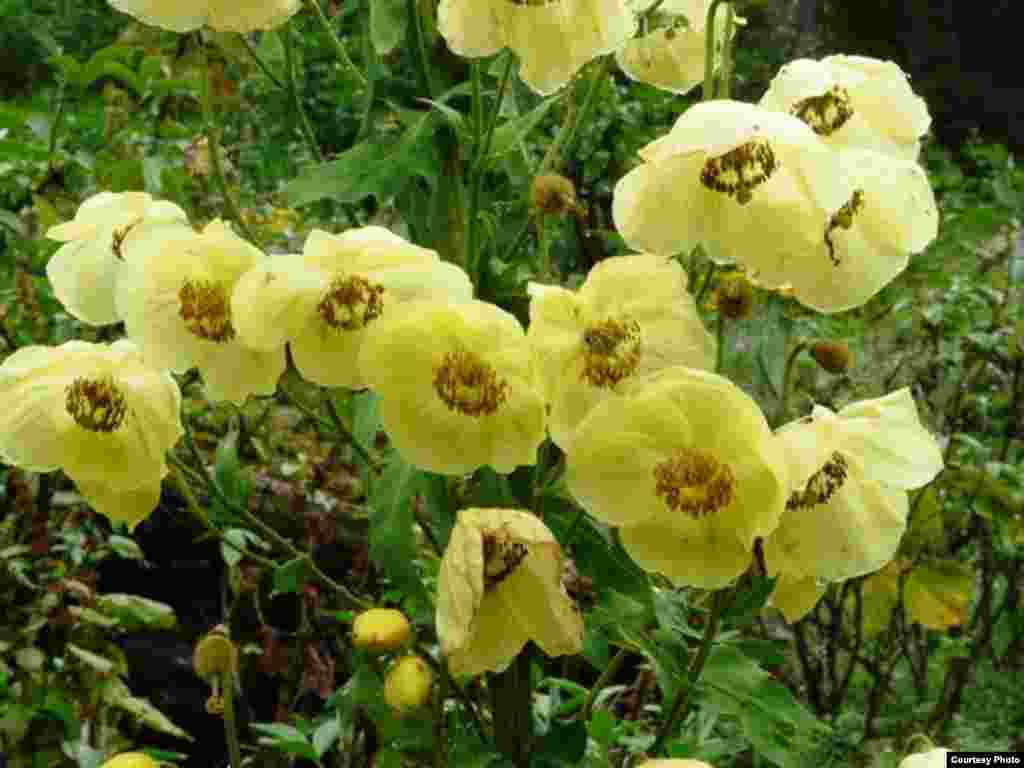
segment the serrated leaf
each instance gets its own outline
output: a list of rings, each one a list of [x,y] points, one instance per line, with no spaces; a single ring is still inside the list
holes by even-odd
[[[546,99],[528,112],[495,128],[492,137],[488,158],[492,160],[518,147],[520,142],[537,126],[560,97],[553,96]]]
[[[942,630],[961,625],[966,620],[975,580],[974,570],[970,565],[950,560],[933,560],[916,564],[905,581],[904,602],[909,617],[928,629]]]
[[[369,553],[372,560],[380,565],[389,578],[399,587],[411,596],[426,598],[426,593],[415,567],[416,549],[414,532],[415,518],[413,509],[414,497],[419,491],[424,481],[424,474],[411,465],[406,463],[396,451],[392,455],[380,478],[376,481],[369,502]]]
[[[401,42],[405,34],[407,22],[407,16],[405,12],[405,0],[370,0],[370,36],[374,49],[378,55],[386,55],[392,52]]]

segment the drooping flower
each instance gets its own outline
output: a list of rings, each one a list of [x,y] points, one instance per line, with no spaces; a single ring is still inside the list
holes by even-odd
[[[636,21],[625,0],[441,0],[438,9],[438,28],[453,53],[469,58],[491,56],[507,46],[520,58],[520,76],[529,87],[544,96],[559,90],[589,61],[619,48],[635,31]]]
[[[57,298],[74,317],[91,325],[105,325],[118,322],[114,298],[117,275],[130,245],[152,227],[169,224],[187,225],[187,214],[172,202],[154,200],[149,194],[141,192],[114,193],[101,192],[83,201],[72,221],[50,227],[46,233],[47,238],[64,242],[47,264],[47,274]]]
[[[155,366],[181,373],[196,366],[202,375],[208,396],[215,400],[227,400],[241,405],[250,394],[271,395],[286,364],[283,343],[272,349],[256,349],[244,346],[238,338],[231,310],[231,295],[241,276],[268,258],[261,251],[233,233],[221,220],[214,220],[199,234],[186,227],[164,228],[134,245],[131,260],[123,265],[116,292],[117,311],[124,320],[128,336],[137,341],[145,357]]]
[[[580,652],[584,622],[562,586],[563,556],[558,542],[539,518],[521,509],[461,509],[442,560],[438,578],[436,625],[441,647],[453,675],[471,675],[504,669],[531,639],[550,657]]]
[[[535,378],[531,348],[516,317],[489,303],[474,300],[460,303],[412,302],[400,304],[373,323],[360,351],[359,366],[363,380],[381,396],[380,411],[385,429],[395,447],[407,461],[423,469],[444,474],[464,474],[487,464],[500,472],[511,472],[516,466],[534,464],[537,448],[545,437],[544,400]]]
[[[400,302],[413,300],[464,301],[472,299],[472,284],[463,269],[440,260],[436,252],[416,246],[381,227],[365,227],[334,236],[316,229],[309,235],[303,254],[273,257],[256,266],[240,279],[234,290],[231,305],[233,322],[244,345],[269,351],[289,342],[295,366],[306,379],[321,386],[359,388],[366,386],[358,372],[358,354],[370,326]]]
[[[287,22],[301,7],[301,0],[108,0],[114,8],[128,14],[145,23],[179,33],[189,32],[205,25],[219,31],[243,33],[272,29]]]
[[[909,755],[901,761],[898,768],[946,768],[947,764],[947,760],[946,756],[951,750],[944,748],[937,748],[930,750]]]
[[[705,75],[707,14],[711,0],[670,0],[661,4],[653,18],[648,18],[647,32],[629,40],[616,52],[616,62],[629,78],[678,94],[685,94],[703,82]],[[724,45],[726,12],[721,8],[715,19],[715,72],[719,68]],[[734,24],[744,24],[742,17],[734,17]]]
[[[687,288],[686,273],[676,261],[647,253],[609,258],[595,265],[578,291],[532,283],[528,287],[531,298],[528,336],[538,361],[538,373],[550,408],[549,429],[553,441],[566,451],[579,421],[600,401],[620,392],[631,379],[677,364],[706,369],[714,364],[716,342],[703,326]]]
[[[693,106],[680,117],[668,134],[639,150],[644,162],[620,180],[614,189],[613,214],[616,226],[628,244],[638,250],[670,255],[702,244],[715,261],[734,260],[774,276],[779,264],[798,266],[821,246],[828,211],[838,211],[853,193],[853,184],[842,175],[833,153],[798,118],[739,102],[718,99]]]
[[[853,148],[836,152],[840,173],[855,185],[849,199],[825,218],[822,237],[813,251],[795,259],[779,261],[758,260],[758,279],[771,287],[789,283],[795,298],[803,304],[827,314],[861,306],[906,268],[910,254],[920,252],[937,236],[939,216],[933,191],[924,171],[914,162],[878,152]]]
[[[621,543],[634,560],[646,569],[662,572],[675,583],[710,589],[723,587],[745,570],[750,562],[755,538],[767,536],[775,528],[782,513],[788,487],[783,460],[763,414],[753,400],[724,377],[684,367],[666,368],[634,383],[621,397],[604,399],[580,424],[567,455],[566,481],[571,493],[592,516],[620,528]]]
[[[61,469],[74,481],[82,495],[98,513],[134,526],[151,513],[159,501],[161,480],[168,472],[164,455],[183,434],[180,418],[180,392],[173,377],[146,364],[133,342],[120,340],[109,346],[72,340],[58,347],[29,346],[15,351],[0,367],[0,454],[5,462],[39,473]]]
[[[769,574],[786,573],[791,580],[807,577],[835,582],[876,571],[893,557],[906,526],[908,510],[907,490],[925,485],[942,469],[942,457],[934,437],[921,425],[910,390],[904,388],[885,397],[859,402],[835,412],[816,405],[811,416],[780,427],[776,435],[789,466],[790,491],[780,525],[763,543]]]
[[[760,106],[789,113],[804,121],[831,146],[869,149],[900,157],[912,162],[917,160],[921,138],[929,129],[931,121],[925,101],[913,93],[906,74],[894,62],[859,56],[833,55],[820,60],[798,59],[783,66],[760,101]]]

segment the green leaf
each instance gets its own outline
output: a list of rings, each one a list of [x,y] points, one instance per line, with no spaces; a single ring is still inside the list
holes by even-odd
[[[173,608],[167,604],[136,595],[117,593],[99,594],[96,599],[96,607],[104,613],[118,620],[124,628],[130,631],[145,629],[149,630],[172,629],[176,626],[176,616]]]
[[[308,578],[312,572],[310,559],[306,556],[300,556],[282,564],[274,570],[272,595],[283,593],[297,593]]]
[[[280,723],[251,723],[250,728],[266,735],[257,740],[265,746],[271,746],[283,752],[316,761],[318,756],[315,750],[303,733],[292,726]]]
[[[312,743],[318,757],[322,757],[338,739],[340,734],[340,725],[338,717],[331,716],[317,727],[313,734]]]
[[[127,712],[134,717],[136,721],[157,731],[164,733],[189,741],[194,741],[193,737],[179,727],[145,698],[133,696],[124,683],[118,679],[108,681],[102,688],[101,698],[106,703]]]
[[[122,558],[140,560],[144,557],[142,550],[139,546],[132,538],[115,534],[110,536],[108,542],[114,552]]]
[[[215,454],[214,477],[217,485],[234,507],[245,509],[248,503],[249,487],[248,481],[243,474],[238,454],[238,448],[239,430],[231,429],[219,443]],[[234,518],[234,511],[230,510],[223,510],[228,515]]]
[[[400,137],[390,134],[376,136],[355,146],[332,161],[312,168],[285,186],[284,195],[290,206],[297,207],[327,198],[345,202],[357,202],[371,195],[383,203],[396,195],[415,177],[421,177],[432,183],[441,165],[431,138],[438,126],[432,112],[424,112]]]
[[[404,0],[370,0],[370,35],[374,49],[378,55],[386,55],[392,52],[399,44],[405,35],[407,20]]]
[[[495,128],[492,138],[488,159],[493,160],[510,151],[515,149],[519,144],[540,122],[560,97],[553,96],[544,100],[530,111]]]
[[[542,761],[546,760],[555,765],[566,764],[575,766],[579,764],[586,750],[587,740],[587,731],[584,723],[577,720],[566,723],[555,722],[539,741],[535,749],[535,756]]]
[[[750,623],[761,611],[775,587],[776,579],[758,576],[753,576],[736,595],[734,601],[723,614],[723,618],[728,619],[736,625],[742,626]]]
[[[220,547],[222,556],[226,564],[230,567],[234,567],[241,561],[243,554],[238,550],[250,548],[250,544],[265,550],[269,549],[269,545],[250,530],[238,528],[231,528],[225,531]]]
[[[425,476],[412,465],[406,463],[395,450],[379,480],[375,483],[369,503],[369,551],[371,559],[380,565],[391,580],[410,596],[426,600],[426,593],[415,566],[416,551],[414,530],[415,520],[413,509],[414,497],[420,490]]]
[[[62,75],[67,82],[76,86],[81,86],[82,84],[80,79],[82,75],[83,65],[69,54],[65,54],[48,58],[45,62],[56,68],[60,69]]]

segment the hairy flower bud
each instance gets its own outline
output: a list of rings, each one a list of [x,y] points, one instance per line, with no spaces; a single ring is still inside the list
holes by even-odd
[[[384,697],[388,705],[399,714],[410,712],[424,705],[429,700],[433,679],[433,673],[425,661],[419,656],[411,655],[402,658],[389,670],[384,683]]]
[[[810,353],[819,366],[829,373],[837,374],[844,373],[853,366],[853,356],[849,348],[844,342],[822,340],[814,343],[811,348]]]
[[[219,624],[203,637],[195,646],[193,658],[193,668],[198,676],[208,681],[218,676],[233,674],[237,667],[237,649],[230,639],[224,626]]]
[[[534,210],[540,215],[561,216],[579,210],[574,186],[571,180],[558,174],[542,174],[535,177],[531,185],[531,199]]]
[[[722,316],[731,320],[741,320],[749,318],[752,313],[754,301],[754,292],[751,284],[744,275],[738,272],[733,272],[723,277],[720,281],[715,293],[715,298],[717,307]]]
[[[363,612],[355,618],[352,632],[353,644],[357,648],[375,653],[393,652],[402,647],[411,637],[411,627],[409,621],[401,611],[394,609],[375,608]]]

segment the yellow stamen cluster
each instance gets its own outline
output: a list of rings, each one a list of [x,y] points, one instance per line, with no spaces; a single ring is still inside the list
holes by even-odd
[[[77,378],[66,389],[66,410],[81,427],[90,431],[108,433],[114,432],[123,422],[127,409],[125,396],[109,376],[98,380]]]
[[[485,530],[483,534],[483,547],[485,590],[492,590],[513,572],[527,556],[529,550],[524,542],[514,540],[506,528],[494,530]]]
[[[701,174],[701,183],[708,189],[735,197],[738,203],[744,205],[752,200],[752,190],[767,181],[779,167],[775,153],[767,140],[756,138],[720,156],[708,158],[703,167]]]
[[[828,462],[810,478],[804,490],[792,493],[786,503],[787,510],[802,509],[808,509],[818,505],[826,503],[841,489],[845,482],[848,474],[848,465],[846,460],[839,452],[834,452]]]
[[[862,209],[864,205],[864,193],[862,189],[856,189],[848,202],[841,207],[836,213],[831,216],[825,231],[824,240],[828,249],[830,258],[833,264],[837,266],[842,262],[835,252],[835,248],[832,238],[832,233],[837,229],[849,230],[852,226],[855,217]]]
[[[817,135],[830,136],[842,127],[854,114],[848,91],[843,87],[836,85],[829,91],[819,96],[809,97],[798,102],[789,112],[809,126]]]
[[[383,286],[374,284],[359,275],[335,279],[331,284],[328,292],[317,306],[318,312],[325,325],[335,329],[349,331],[361,329],[380,316],[383,310]]]
[[[583,362],[582,378],[591,385],[610,389],[635,372],[640,364],[642,344],[639,325],[635,320],[624,318],[619,320],[608,319],[590,326],[582,334]]]
[[[672,458],[657,465],[654,470],[657,494],[672,511],[680,511],[695,519],[702,518],[728,507],[735,498],[736,483],[735,476],[730,466],[721,462],[712,454],[693,448],[680,448],[675,451]]]
[[[199,338],[216,342],[225,342],[233,339],[236,333],[231,321],[230,297],[222,284],[216,281],[201,280],[195,281],[189,280],[184,283],[178,293],[180,305],[179,314],[189,331]]]
[[[450,409],[471,416],[490,415],[496,412],[501,404],[506,400],[510,387],[507,381],[498,379],[495,369],[470,351],[446,352],[440,366],[434,370],[433,384],[435,392]]]

